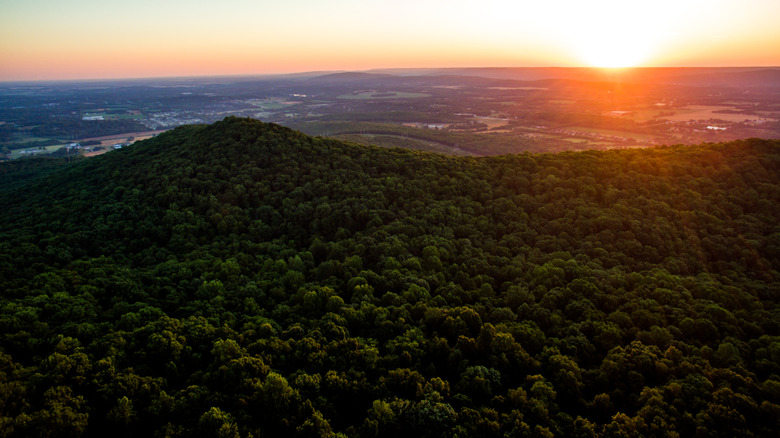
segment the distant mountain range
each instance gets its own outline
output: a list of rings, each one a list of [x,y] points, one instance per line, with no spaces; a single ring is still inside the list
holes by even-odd
[[[476,77],[517,81],[536,81],[560,79],[594,82],[613,81],[654,84],[665,84],[703,86],[729,86],[747,88],[765,87],[780,88],[780,67],[659,67],[611,69],[580,67],[476,67],[474,68],[390,68],[359,71],[318,71],[283,74],[146,78],[129,79],[55,81],[46,81],[36,82],[41,84],[67,82],[83,86],[111,84],[117,86],[130,86],[139,82],[153,81],[158,84],[178,84],[182,81],[201,85],[230,82],[236,83],[283,79],[338,83],[355,82],[398,77]]]
[[[767,87],[780,88],[780,67],[672,67],[616,69],[545,67],[524,67],[522,68],[454,68],[432,69],[380,69],[367,71],[366,73],[405,76],[473,76],[497,79],[506,79],[526,81],[533,81],[553,79],[565,79],[587,81],[618,81],[642,83],[661,83],[683,85],[708,85],[746,87]]]

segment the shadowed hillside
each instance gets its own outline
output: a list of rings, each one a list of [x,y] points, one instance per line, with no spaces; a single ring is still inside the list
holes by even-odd
[[[249,119],[229,118],[212,125],[185,126],[109,154],[69,164],[46,162],[36,178],[28,164],[2,174],[0,224],[0,436],[101,436],[107,433],[130,436],[417,436],[772,436],[780,417],[780,142],[755,139],[723,144],[634,150],[486,157],[452,157],[399,149],[375,148],[315,137]]]

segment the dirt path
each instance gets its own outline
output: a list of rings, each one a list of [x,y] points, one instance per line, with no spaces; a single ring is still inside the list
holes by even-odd
[[[140,137],[144,137],[148,138],[154,135],[162,133],[168,130],[157,130],[155,131],[134,132],[117,134],[107,136],[86,138],[81,139],[80,141],[101,141],[117,139],[132,137],[138,138]]]

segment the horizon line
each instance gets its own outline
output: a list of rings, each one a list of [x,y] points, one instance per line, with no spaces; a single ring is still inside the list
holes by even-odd
[[[643,66],[621,67],[569,66],[510,66],[456,67],[383,67],[367,69],[343,69],[327,70],[295,71],[280,73],[252,73],[218,74],[164,75],[117,77],[91,77],[60,79],[0,79],[0,84],[60,83],[130,81],[190,79],[228,78],[277,78],[293,76],[313,76],[343,73],[360,73],[371,74],[375,72],[400,70],[413,71],[462,70],[523,70],[542,69],[581,70],[602,71],[606,73],[615,73],[642,70],[697,69],[721,69],[725,70],[738,69],[780,69],[780,65],[753,65],[735,66]]]

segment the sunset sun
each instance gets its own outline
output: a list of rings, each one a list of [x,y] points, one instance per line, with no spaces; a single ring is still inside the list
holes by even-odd
[[[606,0],[579,5],[572,13],[561,31],[575,55],[583,63],[593,67],[617,68],[638,66],[648,61],[668,35],[668,28],[673,16],[666,13],[668,9],[664,7],[649,7],[644,3],[621,2]]]
[[[633,67],[639,65],[649,57],[652,51],[652,41],[637,35],[632,35],[617,31],[592,34],[583,38],[578,44],[577,52],[584,62],[593,67],[616,68]]]

